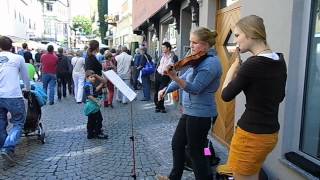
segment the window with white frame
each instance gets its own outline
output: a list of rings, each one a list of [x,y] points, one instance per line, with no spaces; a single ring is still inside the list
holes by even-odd
[[[320,94],[320,0],[315,0],[312,5],[310,26],[309,37],[309,42],[307,63],[306,70],[306,80],[304,92],[304,102],[302,118],[301,134],[300,143],[300,151],[301,151],[318,160],[320,160],[320,119],[319,121],[320,113],[320,102],[319,98]]]

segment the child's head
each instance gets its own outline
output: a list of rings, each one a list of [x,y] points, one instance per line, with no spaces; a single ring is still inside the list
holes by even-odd
[[[86,80],[91,82],[95,82],[95,78],[94,74],[95,74],[93,70],[88,70],[85,72]]]

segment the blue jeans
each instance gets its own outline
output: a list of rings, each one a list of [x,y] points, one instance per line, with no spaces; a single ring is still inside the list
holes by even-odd
[[[15,147],[19,140],[20,139],[26,116],[25,107],[24,101],[23,98],[0,98],[0,147],[1,147],[6,151],[14,151]],[[8,111],[9,112],[11,113],[11,117],[10,122],[13,126],[11,130],[10,130],[8,134],[6,130],[8,124],[7,115]]]
[[[52,103],[54,102],[54,95],[56,83],[56,79],[57,79],[55,74],[43,74],[42,77],[43,84],[43,88],[47,95],[48,95],[47,89],[49,84],[49,102]]]
[[[141,76],[143,89],[144,99],[149,100],[151,99],[150,92],[150,82],[151,84],[150,79],[150,75],[146,75],[148,76],[142,76],[142,78]]]

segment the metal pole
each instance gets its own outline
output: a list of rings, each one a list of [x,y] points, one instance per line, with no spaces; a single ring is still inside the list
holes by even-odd
[[[133,164],[132,173],[131,177],[135,180],[136,180],[136,166],[135,151],[135,143],[134,132],[133,125],[134,127],[133,123],[132,102],[130,104],[130,111],[131,127],[131,136],[130,138],[132,142],[132,152]]]

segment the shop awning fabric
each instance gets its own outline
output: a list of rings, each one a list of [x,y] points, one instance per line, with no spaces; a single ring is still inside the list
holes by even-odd
[[[28,44],[28,48],[30,49],[34,48],[32,49],[46,49],[46,45],[35,41],[27,40],[21,40],[23,41],[18,41],[13,43],[13,46],[18,47],[22,47],[23,42],[24,43],[27,43]]]

